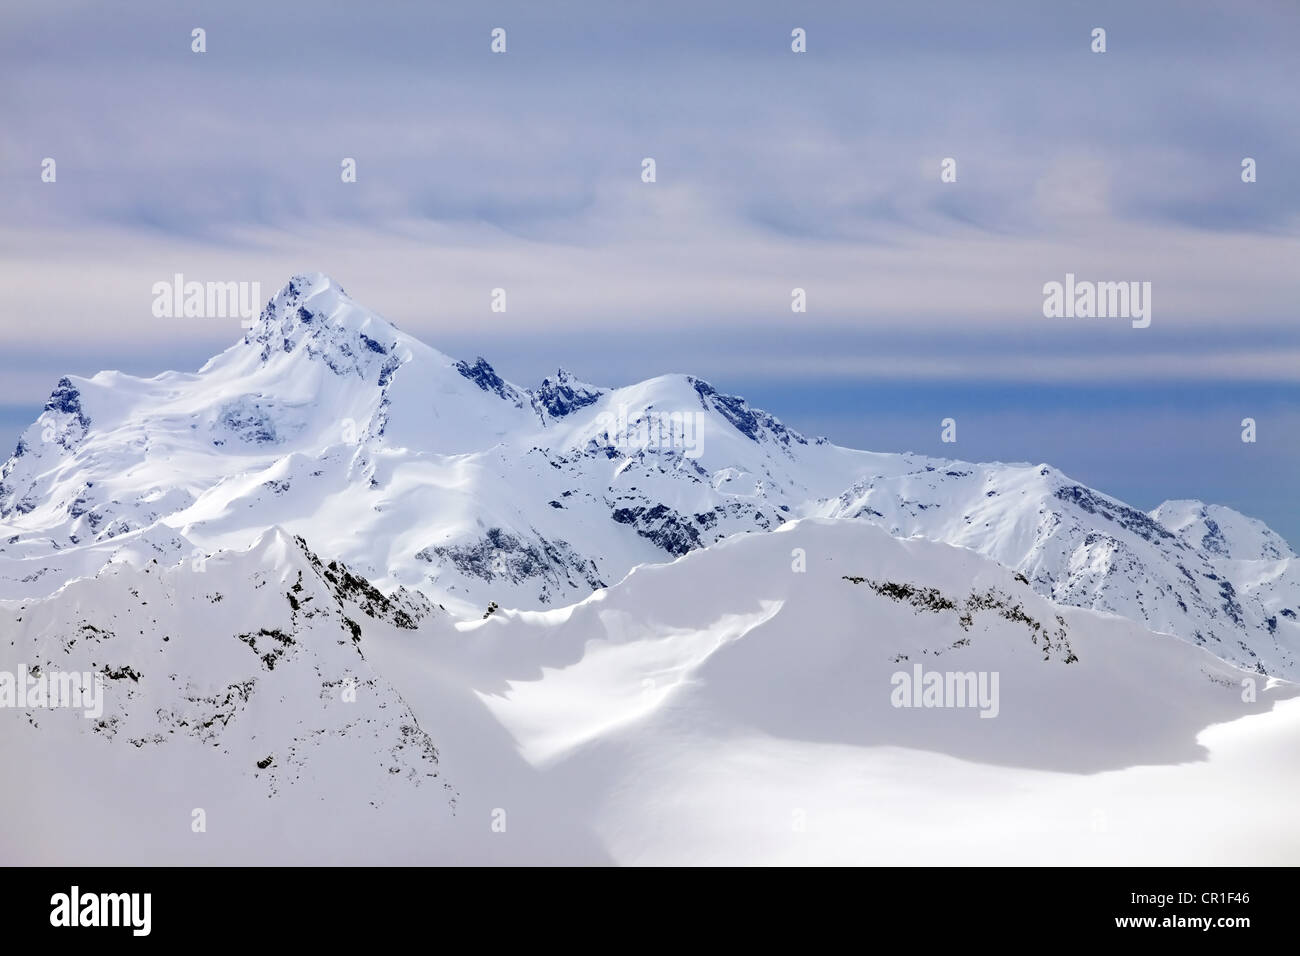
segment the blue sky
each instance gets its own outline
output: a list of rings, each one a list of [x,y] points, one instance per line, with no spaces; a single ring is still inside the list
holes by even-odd
[[[1300,475],[1300,324],[1299,8],[1293,3],[676,3],[235,3],[6,5],[0,20],[0,427],[16,436],[61,374],[194,368],[241,333],[221,320],[156,320],[151,285],[179,271],[196,280],[259,281],[267,297],[294,271],[323,269],[368,305],[451,355],[482,354],[523,385],[563,364],[584,379],[614,385],[666,371],[691,371],[839,443],[983,459],[1043,460],[1143,508],[1169,497],[1205,497],[1256,515],[1300,543],[1293,493]],[[1064,276],[1153,283],[1153,324],[1043,318],[1041,286]],[[959,420],[958,444],[938,444],[939,418]],[[1241,418],[1259,420],[1259,442],[1239,442]],[[488,311],[493,287],[508,289],[508,313]],[[809,312],[790,313],[790,289],[807,289]],[[508,53],[489,53],[490,30],[507,29]],[[340,183],[341,158],[357,159],[358,182]],[[957,183],[938,181],[943,157],[957,159]],[[1089,51],[1092,28],[1107,29],[1107,53]],[[792,28],[807,30],[808,53],[790,52]],[[40,161],[56,158],[58,182],[40,182]],[[1240,160],[1257,160],[1258,182],[1241,183]],[[207,53],[189,51],[193,27],[207,30]],[[656,158],[658,182],[639,181],[645,156]]]

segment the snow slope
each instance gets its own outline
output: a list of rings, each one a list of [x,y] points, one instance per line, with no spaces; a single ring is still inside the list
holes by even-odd
[[[486,700],[529,759],[555,776],[580,778],[578,813],[588,817],[616,860],[627,863],[1278,862],[1298,859],[1300,839],[1287,806],[1300,772],[1285,756],[1300,732],[1295,686],[1259,681],[1259,703],[1242,702],[1242,682],[1258,679],[1182,642],[1151,634],[1120,618],[1052,606],[1005,569],[971,553],[920,540],[899,541],[858,523],[802,521],[772,535],[739,537],[666,566],[639,569],[621,584],[563,613],[514,612],[473,626],[473,662],[487,673],[511,675],[505,686],[492,685]],[[921,662],[925,669],[1000,673],[1000,711],[988,721],[972,710],[891,707],[891,674]],[[878,593],[870,582],[934,589],[956,607],[938,611]],[[963,627],[960,609],[973,595],[996,596]],[[803,549],[807,571],[792,571],[795,549]]]
[[[804,518],[772,534],[739,535],[666,564],[650,565],[566,608],[499,611],[461,622],[407,591],[390,599],[277,530],[248,550],[166,568],[121,562],[48,598],[0,603],[0,665],[130,668],[138,677],[108,681],[109,732],[71,711],[0,712],[0,742],[12,765],[31,768],[25,786],[0,790],[0,852],[12,862],[150,862],[889,863],[1293,863],[1300,859],[1300,832],[1291,809],[1300,770],[1289,756],[1300,743],[1298,688],[1239,669],[1182,640],[1153,633],[1122,617],[1052,604],[1012,571],[970,550],[918,539],[900,540],[863,521]],[[996,707],[895,707],[896,673],[997,674]],[[191,832],[192,808],[205,807],[208,831]],[[340,698],[338,681],[356,678],[356,701]]]

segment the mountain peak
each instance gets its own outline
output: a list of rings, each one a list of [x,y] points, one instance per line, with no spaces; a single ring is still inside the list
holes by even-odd
[[[389,322],[353,301],[335,280],[321,272],[297,273],[270,299],[253,328],[245,335],[244,344],[260,348],[259,359],[265,365],[279,356],[300,353],[321,361],[338,375],[355,374],[383,385],[409,355],[405,336]]]
[[[1177,499],[1164,502],[1149,513],[1152,518],[1167,527],[1189,546],[1195,547],[1214,557],[1274,561],[1293,557],[1295,553],[1283,538],[1262,522],[1222,505],[1208,504],[1198,499]]]
[[[320,271],[310,271],[293,274],[278,293],[276,297],[298,295],[304,297],[308,297],[322,293],[332,289],[338,294],[346,298],[347,294],[337,282],[330,276]]]
[[[323,316],[327,317],[337,313],[341,304],[355,305],[342,288],[329,276],[319,271],[294,274],[266,304],[253,331],[254,337],[261,327],[269,324],[282,325],[287,322],[309,325]]]
[[[568,370],[559,368],[553,379],[549,377],[543,380],[540,386],[532,392],[534,403],[542,408],[553,418],[561,418],[598,400],[605,391],[597,387],[580,381]]]

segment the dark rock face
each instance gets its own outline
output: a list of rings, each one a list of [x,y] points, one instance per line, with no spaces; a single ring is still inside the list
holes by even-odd
[[[274,409],[270,409],[255,401],[247,399],[242,399],[225,406],[218,423],[248,444],[276,444],[279,440],[275,425]]]
[[[85,416],[80,403],[80,394],[68,378],[64,377],[60,379],[45,406],[45,410],[62,412],[77,417],[83,427],[88,427],[90,423],[89,419]]]
[[[807,445],[807,439],[796,431],[788,428],[773,416],[759,409],[754,409],[742,398],[720,393],[708,383],[689,376],[689,381],[699,395],[702,407],[711,408],[717,411],[740,432],[755,442],[760,442],[767,435],[785,447],[792,443]]]
[[[674,556],[681,556],[701,546],[699,531],[691,519],[684,518],[663,504],[658,505],[617,508],[610,514],[614,521],[631,526],[638,534]]]
[[[576,382],[569,373],[561,368],[554,381],[545,378],[539,388],[531,392],[534,406],[539,407],[554,418],[561,418],[598,400],[604,392]]]
[[[1206,534],[1202,537],[1201,546],[1207,553],[1227,557],[1229,552],[1226,541],[1217,522],[1207,516],[1205,518]]]
[[[960,602],[934,588],[916,586],[906,582],[876,581],[860,576],[843,575],[841,579],[857,585],[864,584],[881,597],[910,605],[919,613],[951,614],[963,631],[971,631],[978,613],[988,612],[1027,629],[1031,643],[1042,651],[1044,662],[1055,658],[1066,664],[1078,662],[1078,658],[1071,649],[1065,619],[1058,614],[1054,624],[1037,620],[1026,612],[1022,603],[996,587],[974,592]],[[1021,583],[1028,584],[1021,576]],[[964,639],[953,646],[964,643]]]
[[[480,356],[473,365],[461,360],[455,363],[456,370],[464,377],[475,384],[484,391],[494,394],[518,407],[522,407],[522,400],[516,390],[502,379],[485,359]]]
[[[1078,485],[1058,487],[1054,495],[1060,500],[1074,504],[1087,513],[1097,515],[1114,522],[1148,541],[1159,539],[1176,541],[1175,536],[1161,525],[1144,513],[1102,497],[1088,489]]]
[[[582,556],[566,542],[558,539],[550,540],[533,531],[530,540],[494,526],[479,540],[467,544],[429,546],[416,553],[416,558],[433,564],[448,562],[460,572],[487,581],[503,580],[518,584],[531,580],[536,581],[540,588],[538,598],[541,603],[550,604],[553,589],[557,592],[577,586],[575,578],[582,579],[592,590],[606,586],[599,576],[595,562]]]

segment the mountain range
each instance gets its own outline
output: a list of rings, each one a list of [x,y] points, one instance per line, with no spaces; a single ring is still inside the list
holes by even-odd
[[[1232,834],[1280,860],[1297,860],[1300,831],[1278,826],[1277,804],[1300,779],[1274,758],[1300,739],[1295,696],[1300,601],[1295,552],[1264,524],[1225,507],[1178,499],[1145,513],[1042,464],[980,463],[854,450],[811,436],[691,375],[666,375],[623,388],[589,384],[562,369],[533,388],[506,382],[487,361],[446,357],[352,300],[330,277],[294,275],[240,341],[195,372],[62,378],[0,473],[0,668],[82,669],[104,674],[108,700],[101,718],[32,709],[4,723],[5,746],[42,769],[37,786],[4,797],[4,849],[20,860],[62,860],[85,847],[100,861],[805,862],[1035,860],[1053,852],[1078,861],[1243,859],[1229,839],[1185,840],[1177,828],[1207,809],[1187,803],[1189,789],[1233,809]],[[890,682],[915,666],[1001,676],[996,720],[958,709],[898,706]],[[196,807],[211,821],[210,841],[190,827]],[[1256,788],[1231,782],[1244,767]]]

